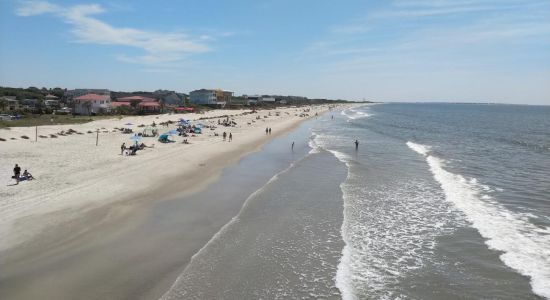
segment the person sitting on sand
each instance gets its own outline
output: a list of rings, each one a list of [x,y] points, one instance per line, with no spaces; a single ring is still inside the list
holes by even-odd
[[[33,180],[34,178],[31,173],[30,173],[26,170],[25,169],[21,177],[24,179],[22,180]]]

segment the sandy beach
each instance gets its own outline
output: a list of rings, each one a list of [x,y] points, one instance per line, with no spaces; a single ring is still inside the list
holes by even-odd
[[[304,108],[284,108],[243,115],[247,110],[216,110],[201,114],[133,116],[101,120],[79,125],[55,125],[38,127],[38,135],[47,136],[71,129],[83,133],[34,140],[35,128],[15,128],[0,131],[0,136],[8,141],[1,143],[0,158],[2,168],[0,175],[4,183],[0,188],[0,255],[4,278],[0,279],[0,291],[12,299],[32,299],[39,295],[44,299],[54,299],[71,292],[71,282],[58,283],[47,281],[48,264],[53,264],[59,273],[59,262],[78,249],[92,251],[103,243],[115,241],[124,231],[133,227],[127,222],[139,222],[139,215],[146,213],[150,203],[182,196],[199,190],[215,179],[224,168],[257,149],[273,137],[286,133],[309,116],[300,116]],[[215,130],[207,129],[195,137],[188,137],[190,144],[182,144],[183,137],[173,136],[175,143],[161,144],[154,138],[143,138],[140,142],[152,147],[138,152],[137,156],[123,156],[120,152],[120,144],[131,145],[130,135],[118,132],[115,128],[128,127],[140,133],[138,125],[164,122],[169,120],[176,121],[182,117],[186,119],[213,118],[199,121],[204,124],[217,126]],[[193,209],[203,210],[202,204],[189,203],[189,214],[181,217],[196,234],[190,234],[186,253],[179,248],[182,263],[189,259],[205,240],[237,212],[242,203],[210,204],[209,210],[215,204],[223,214],[218,223],[207,224]],[[15,185],[11,176],[14,163],[30,171],[36,179]],[[63,278],[79,281],[77,294],[83,292],[82,281],[90,280],[78,276],[78,267],[66,269]],[[144,287],[131,297],[158,296],[162,291]],[[238,124],[234,127],[218,126],[218,118],[227,115]],[[307,114],[311,117],[328,110],[326,106],[314,106]],[[224,131],[233,135],[233,142],[224,142],[221,136]],[[169,127],[160,127],[160,133],[176,128],[174,124]],[[92,289],[88,289],[89,296],[102,294]],[[265,127],[272,127],[272,135],[266,135]],[[133,251],[126,244],[120,251]],[[96,132],[99,128],[99,141],[96,147]],[[22,134],[31,137],[27,140],[19,138]],[[37,263],[42,265],[41,271],[37,273]],[[93,276],[93,272],[88,271],[86,276]],[[167,287],[171,284],[168,275]],[[181,265],[173,267],[175,272]],[[17,278],[28,278],[29,282]]]

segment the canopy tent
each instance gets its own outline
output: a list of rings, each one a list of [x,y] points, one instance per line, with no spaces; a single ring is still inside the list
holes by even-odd
[[[155,127],[151,126],[148,126],[143,129],[143,136],[155,136],[157,132],[157,129]]]

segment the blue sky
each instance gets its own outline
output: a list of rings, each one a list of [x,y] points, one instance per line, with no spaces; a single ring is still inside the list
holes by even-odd
[[[445,101],[550,104],[550,0],[421,0],[349,1],[319,0],[215,1],[211,0],[159,1],[22,1],[0,0],[0,85],[26,87],[109,88],[113,90],[146,90],[167,89],[185,92],[200,88],[224,88],[240,94],[286,94],[337,99],[395,101]]]

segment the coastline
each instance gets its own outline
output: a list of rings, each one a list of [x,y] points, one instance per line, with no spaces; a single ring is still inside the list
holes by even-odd
[[[269,126],[273,128],[273,134],[265,136],[263,129],[266,123],[251,126],[237,133],[233,143],[225,143],[225,147],[217,147],[219,137],[211,137],[191,146],[195,146],[194,153],[185,154],[187,166],[178,172],[167,171],[168,175],[144,188],[135,188],[122,195],[117,199],[103,199],[97,202],[81,201],[81,205],[63,208],[35,215],[26,216],[18,221],[15,228],[31,230],[35,227],[46,225],[41,232],[22,244],[9,250],[1,252],[5,272],[20,275],[40,278],[40,274],[25,274],[25,270],[31,272],[36,262],[46,261],[53,262],[60,260],[69,253],[91,249],[105,242],[114,241],[134,228],[146,214],[153,203],[190,194],[203,189],[218,178],[223,169],[235,163],[245,156],[258,150],[267,142],[278,136],[289,132],[307,119],[293,116],[270,121]],[[106,181],[114,182],[117,176],[113,175],[109,178],[97,181],[90,186],[81,187],[78,194],[85,197],[83,190],[93,190]],[[34,292],[44,297],[44,290],[48,290],[47,286],[36,285]],[[153,298],[164,291],[159,287],[148,292]],[[321,113],[327,107],[318,107],[311,111],[310,116],[314,116],[315,112]],[[138,178],[132,178],[132,187],[142,181]],[[199,233],[190,239],[205,238],[204,233]],[[160,157],[155,157],[155,162],[170,163]],[[193,246],[189,246],[188,260],[193,254]],[[151,165],[147,171],[142,173],[151,175]],[[234,205],[238,211],[243,203]],[[167,286],[173,283],[166,279]],[[32,291],[27,290],[27,295],[32,295]],[[62,220],[52,224],[51,220]],[[197,243],[196,247],[200,248],[203,244]],[[210,149],[205,153],[205,146]],[[68,192],[71,197],[76,194]],[[206,242],[211,238],[207,235]],[[12,291],[18,288],[10,287]],[[139,294],[143,298],[149,297]],[[268,113],[263,111],[260,115]],[[56,290],[50,290],[55,294]]]

